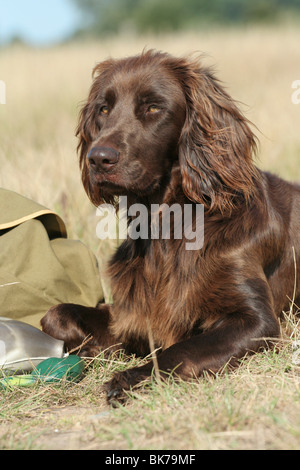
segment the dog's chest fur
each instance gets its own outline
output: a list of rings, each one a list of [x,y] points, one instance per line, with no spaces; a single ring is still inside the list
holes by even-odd
[[[191,331],[199,314],[199,298],[201,294],[201,287],[197,281],[198,264],[186,258],[193,255],[178,249],[178,256],[168,256],[169,244],[178,243],[178,248],[182,240],[170,241],[152,240],[144,251],[140,245],[140,252],[132,256],[132,250],[137,248],[136,241],[131,240],[125,242],[118,250],[110,265],[109,271],[113,296],[113,323],[112,328],[115,335],[120,341],[127,342],[134,338],[139,338],[148,342],[149,334],[153,336],[155,345],[164,349],[181,339]],[[192,305],[192,299],[197,299],[196,305]],[[181,257],[184,252],[184,261]]]

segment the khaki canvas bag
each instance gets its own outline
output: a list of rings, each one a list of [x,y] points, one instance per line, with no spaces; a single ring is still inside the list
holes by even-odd
[[[68,239],[65,224],[57,214],[43,206],[14,192],[0,188],[0,316],[24,321],[36,327],[40,327],[40,320],[50,307],[59,303],[74,303],[94,307],[103,300],[103,294],[96,257],[81,241]]]

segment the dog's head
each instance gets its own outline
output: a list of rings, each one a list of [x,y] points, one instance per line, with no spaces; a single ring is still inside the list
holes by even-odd
[[[137,56],[118,60],[108,60],[97,65],[94,70],[94,78],[88,99],[81,111],[78,128],[80,160],[83,184],[92,202],[96,205],[106,202],[113,203],[115,195],[134,194],[138,197],[150,195],[159,190],[169,179],[173,165],[180,165],[182,190],[191,201],[204,204],[210,209],[226,210],[234,205],[234,201],[240,198],[249,199],[253,193],[256,170],[252,162],[252,152],[255,148],[255,138],[246,120],[230,97],[223,89],[208,68],[202,67],[199,61],[173,57],[167,54],[149,51]]]

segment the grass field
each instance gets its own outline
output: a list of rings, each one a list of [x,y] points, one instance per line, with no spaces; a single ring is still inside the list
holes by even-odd
[[[214,30],[170,36],[135,38],[129,36],[95,42],[72,43],[44,50],[16,46],[0,50],[0,79],[6,83],[6,104],[0,106],[0,186],[16,191],[57,211],[65,221],[71,238],[81,239],[98,254],[101,267],[105,264],[107,247],[96,239],[96,214],[82,189],[77,162],[75,130],[80,104],[86,97],[94,64],[111,55],[118,57],[139,52],[145,47],[163,50],[179,55],[193,52],[206,53],[205,62],[216,65],[217,74],[233,97],[245,104],[241,105],[246,115],[259,129],[260,148],[257,165],[287,178],[300,181],[300,106],[292,103],[292,82],[300,79],[299,59],[300,29],[296,26],[286,26],[237,30]],[[106,405],[101,386],[114,370],[136,363],[139,359],[118,357],[108,363],[101,356],[93,361],[84,380],[75,385],[49,386],[0,391],[0,449],[267,449],[298,449],[300,445],[300,369],[293,359],[292,342],[299,339],[298,323],[287,311],[288,317],[279,346],[275,351],[266,352],[245,360],[237,371],[212,378],[205,377],[194,383],[149,384],[147,391],[139,390],[135,392],[139,399],[130,401],[126,407],[111,409]]]

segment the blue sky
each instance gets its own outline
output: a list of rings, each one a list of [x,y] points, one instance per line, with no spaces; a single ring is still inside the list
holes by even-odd
[[[39,45],[48,45],[56,42],[68,36],[76,27],[79,23],[79,15],[77,10],[73,5],[71,0],[0,0],[0,42],[6,41],[13,36],[20,36],[32,44]]]

